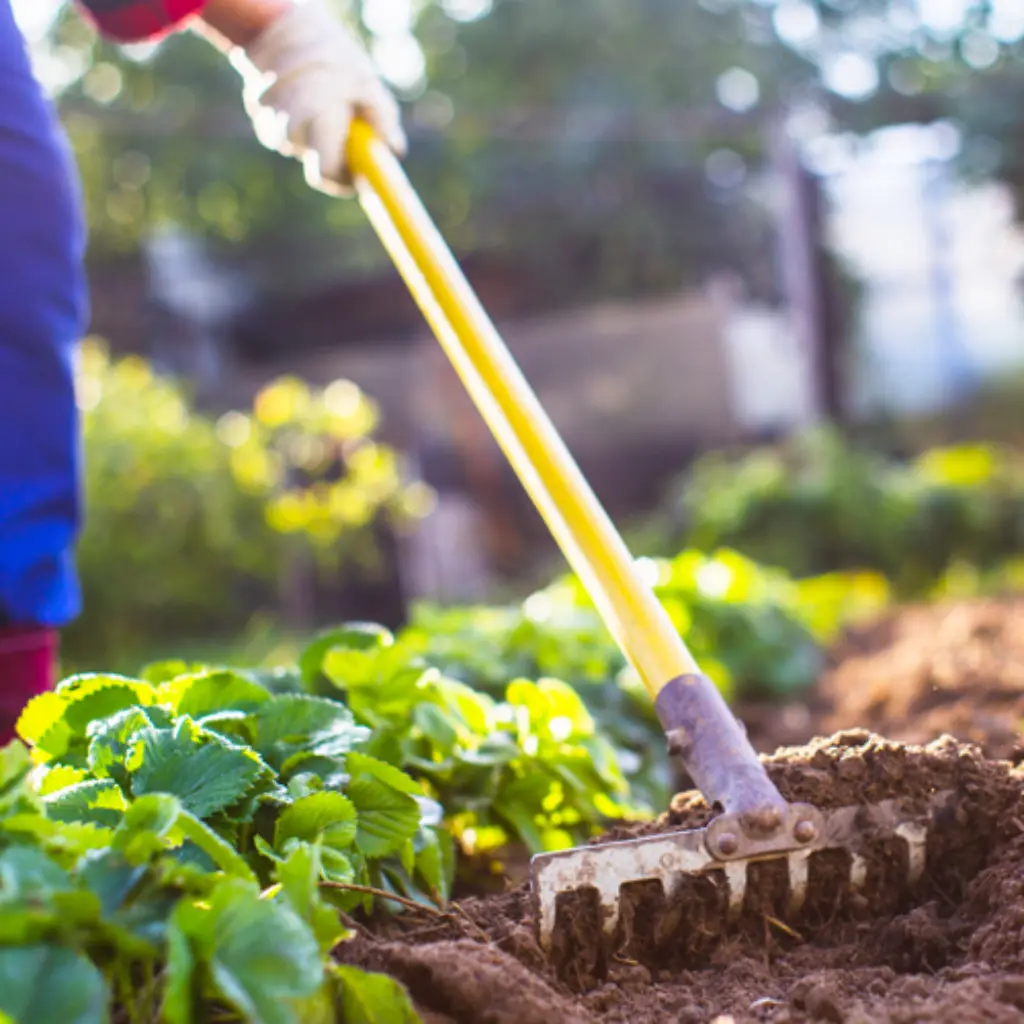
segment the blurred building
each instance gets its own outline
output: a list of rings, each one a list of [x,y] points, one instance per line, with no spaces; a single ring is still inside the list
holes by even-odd
[[[823,136],[808,147],[808,160],[824,180],[831,207],[830,240],[847,259],[861,281],[862,297],[855,341],[856,359],[850,394],[851,404],[859,415],[881,410],[897,414],[937,411],[949,405],[985,379],[1024,365],[1024,309],[1020,287],[1024,265],[1024,235],[1013,223],[1012,202],[1004,187],[994,183],[967,185],[956,174],[959,138],[954,127],[941,123],[930,126],[904,125],[880,130],[868,136]]]

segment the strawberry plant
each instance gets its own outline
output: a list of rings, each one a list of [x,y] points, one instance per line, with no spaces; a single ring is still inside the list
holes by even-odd
[[[450,841],[439,827],[440,811],[408,775],[358,750],[370,733],[339,703],[302,695],[276,696],[243,676],[223,671],[193,673],[159,681],[97,675],[73,678],[26,706],[18,729],[32,750],[13,742],[0,756],[0,1012],[17,1021],[107,1022],[113,1004],[130,1020],[193,1021],[219,1009],[237,1019],[271,1024],[338,1019],[335,1009],[354,985],[381,1019],[415,1020],[405,993],[392,982],[333,967],[328,953],[347,934],[337,910],[369,905],[370,897],[346,886],[360,884],[443,901],[450,883]]]
[[[647,693],[625,663],[578,580],[566,576],[518,604],[502,607],[443,608],[421,604],[398,639],[402,651],[416,651],[448,675],[497,698],[506,693],[510,678],[555,678],[568,682],[580,696],[599,733],[614,743],[622,770],[630,777],[632,797],[647,807],[664,806],[674,784],[660,726]],[[643,559],[639,565],[700,663],[728,697],[740,699],[786,696],[812,685],[824,663],[824,647],[848,621],[879,611],[890,599],[886,581],[871,573],[837,573],[796,582],[780,571],[768,570],[732,551],[724,550],[708,555],[690,549],[671,559]]]
[[[329,954],[350,935],[346,915],[403,910],[402,900],[443,908],[451,893],[458,853],[486,851],[513,841],[539,851],[583,842],[613,818],[638,816],[614,750],[572,688],[554,679],[513,680],[500,700],[441,674],[410,646],[378,627],[354,624],[319,636],[294,669],[264,673],[168,662],[150,666],[137,678],[96,674],[73,676],[27,705],[17,725],[21,739],[0,752],[0,1020],[92,1024],[112,1020],[185,1022],[219,1019],[267,1023],[417,1021],[406,992],[392,980],[336,964]]]

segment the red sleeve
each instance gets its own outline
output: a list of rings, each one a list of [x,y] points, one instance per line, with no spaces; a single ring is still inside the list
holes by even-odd
[[[123,42],[136,42],[156,38],[180,27],[204,7],[207,0],[78,0],[101,33],[115,40]]]

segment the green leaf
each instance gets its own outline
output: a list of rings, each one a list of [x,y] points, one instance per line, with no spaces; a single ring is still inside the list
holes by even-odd
[[[25,742],[52,756],[58,756],[66,752],[71,732],[63,718],[66,701],[54,691],[47,691],[30,699],[22,711],[16,724],[16,732]]]
[[[141,732],[135,743],[130,760],[132,790],[136,797],[149,793],[164,793],[176,796],[185,808],[200,818],[206,818],[238,801],[250,791],[260,777],[269,774],[269,769],[251,750],[233,745],[215,734],[203,732],[185,718],[172,729],[148,729]]]
[[[0,949],[0,1011],[19,1024],[109,1024],[109,994],[103,977],[92,963],[69,949],[48,945],[34,945]]]
[[[356,869],[351,856],[332,847],[325,847],[321,849],[320,857],[324,878],[330,881],[345,884],[353,883],[356,876]]]
[[[285,896],[292,908],[312,929],[318,941],[322,953],[326,954],[347,935],[338,915],[321,897],[319,885],[322,871],[318,844],[299,843],[277,868],[277,876]]]
[[[445,757],[452,752],[458,741],[458,733],[456,729],[445,715],[442,709],[436,705],[428,703],[421,703],[416,706],[413,713],[413,720],[416,725],[431,742],[438,753]]]
[[[351,844],[356,835],[357,827],[357,811],[352,801],[338,793],[326,791],[312,794],[296,801],[281,814],[276,823],[274,844],[280,850],[288,839],[296,838],[312,843],[321,838],[326,845],[341,849]]]
[[[407,839],[414,835],[420,823],[420,809],[415,799],[407,793],[392,787],[378,777],[370,774],[364,774],[351,779],[346,793],[355,805],[358,812],[358,828],[355,846],[368,857],[378,858],[397,851]]]
[[[415,1011],[407,992],[397,981],[383,974],[366,972],[352,966],[338,965],[335,969],[335,974],[340,983],[340,999],[342,1018],[346,1024],[421,1024],[421,1019]]]
[[[17,740],[13,740],[0,749],[0,792],[5,792],[22,782],[27,776],[32,766],[31,758],[27,749],[23,743]]]
[[[180,676],[161,686],[158,692],[159,699],[170,704],[178,714],[196,719],[218,712],[227,710],[250,711],[271,699],[271,695],[266,689],[236,672],[225,670],[216,670],[197,674]]]
[[[450,711],[459,717],[469,731],[477,735],[486,735],[490,728],[490,719],[494,709],[494,701],[485,694],[481,693],[462,683],[442,676],[435,684],[437,691]]]
[[[51,757],[63,757],[77,740],[83,739],[91,722],[103,719],[133,705],[152,703],[153,689],[146,683],[118,676],[94,674],[72,677],[60,684],[55,691],[50,691],[33,698],[26,706],[16,726],[19,736]]]
[[[174,720],[164,708],[153,706],[144,709],[135,707],[126,709],[93,726],[87,757],[87,761],[90,771],[100,778],[113,778],[122,788],[129,789],[129,775],[126,763],[136,736],[144,729],[169,727]]]
[[[453,838],[446,830],[421,829],[417,838],[419,848],[416,855],[415,870],[431,892],[445,902],[449,897],[454,880],[455,866],[455,852]]]
[[[195,999],[195,962],[188,936],[181,927],[181,919],[184,915],[176,911],[172,914],[167,931],[167,957],[162,1011],[165,1024],[193,1024],[194,1017],[193,1010]],[[178,908],[189,908],[188,903],[181,903]]]
[[[337,701],[310,696],[289,694],[275,698],[256,709],[254,716],[256,727],[255,747],[268,763],[280,771],[287,760],[300,753],[329,757],[343,755],[370,736],[369,730],[356,724],[350,711]]]
[[[368,775],[401,792],[416,796],[423,796],[422,786],[407,775],[388,763],[358,752],[351,752],[346,759],[346,766],[353,777],[363,775]]]
[[[157,835],[162,838],[168,836],[176,824],[182,807],[177,797],[169,794],[156,793],[137,797],[127,808],[116,832],[113,846],[117,848],[134,836],[146,832]]]
[[[507,733],[498,732],[489,736],[475,749],[460,750],[455,752],[456,759],[470,765],[479,766],[497,766],[511,763],[520,757],[522,753],[512,736]]]
[[[56,892],[70,891],[71,885],[67,873],[39,850],[24,846],[14,846],[0,854],[0,894],[4,899],[47,900]]]
[[[196,816],[183,808],[178,817],[177,825],[188,839],[214,862],[226,874],[248,881],[255,881],[256,877],[252,869],[243,857],[238,853],[234,847],[223,839]]]
[[[120,822],[125,804],[123,793],[114,781],[101,779],[77,783],[44,797],[46,816],[55,821],[73,823],[89,822],[109,828],[115,828]]]
[[[80,877],[85,886],[99,899],[102,911],[105,916],[111,916],[120,909],[132,891],[146,875],[146,869],[129,864],[116,850],[108,849],[87,861],[81,868]]]
[[[121,676],[105,674],[88,674],[68,678],[59,684],[55,692],[67,702],[64,716],[73,735],[84,735],[88,727],[94,720],[103,719],[134,705],[147,705],[153,702],[154,690],[148,683]]]
[[[214,987],[219,995],[240,1011],[251,1024],[299,1024],[291,1001],[312,998],[324,981],[324,967],[317,941],[310,927],[285,903],[261,899],[257,888],[233,879],[218,883],[203,909],[195,905],[176,919],[189,938],[193,951],[207,965]]]
[[[179,676],[187,674],[189,670],[189,664],[182,660],[166,660],[147,664],[139,673],[139,677],[154,686],[158,686]]]
[[[307,685],[314,685],[321,675],[324,659],[328,651],[335,648],[350,650],[365,650],[390,645],[393,641],[392,635],[385,628],[372,624],[353,623],[339,628],[328,630],[318,635],[302,652],[299,663],[303,678]]]

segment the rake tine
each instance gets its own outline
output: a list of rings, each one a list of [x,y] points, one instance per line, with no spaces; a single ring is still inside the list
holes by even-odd
[[[740,917],[745,899],[747,886],[747,862],[739,861],[726,864],[724,868],[728,886],[729,896],[728,917],[730,921],[735,921]]]
[[[908,853],[908,883],[912,886],[917,884],[923,876],[926,864],[926,852],[927,830],[925,826],[915,822],[906,822],[897,827],[896,834],[906,842]]]
[[[800,911],[805,903],[808,885],[810,852],[799,852],[788,855],[787,860],[789,888],[788,911],[790,916],[796,916]]]
[[[748,868],[753,863],[785,858],[788,877],[788,916],[796,917],[807,901],[811,857],[824,850],[842,850],[850,856],[849,883],[856,893],[866,887],[869,865],[864,846],[887,837],[902,839],[908,852],[907,882],[911,887],[920,881],[926,869],[929,828],[938,813],[949,809],[953,794],[947,791],[935,794],[928,809],[912,814],[896,799],[868,806],[852,806],[823,811],[793,803],[772,836],[741,835],[742,820],[734,815],[720,815],[704,829],[666,833],[536,856],[531,867],[540,942],[543,948],[551,948],[558,895],[578,889],[596,889],[600,900],[605,937],[613,937],[620,915],[620,888],[624,883],[660,880],[669,902],[678,897],[688,879],[722,871],[727,885],[727,920],[733,924],[742,914],[748,888]]]

